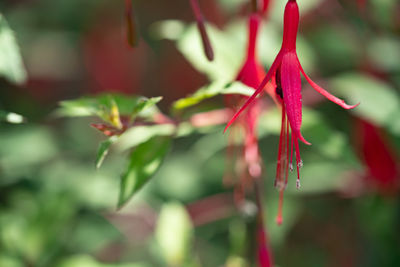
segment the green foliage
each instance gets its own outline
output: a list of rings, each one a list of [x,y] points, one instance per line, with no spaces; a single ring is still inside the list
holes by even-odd
[[[375,123],[378,125],[391,129],[398,134],[400,134],[398,120],[396,120],[400,114],[400,103],[399,96],[391,86],[384,82],[377,80],[366,75],[353,73],[347,73],[334,78],[331,83],[332,88],[336,89],[339,93],[347,98],[350,103],[360,102],[360,105],[352,111],[355,115]]]
[[[76,255],[74,256],[69,258],[61,262],[57,267],[144,267],[149,266],[141,263],[130,263],[112,264],[108,264],[102,263],[98,261],[92,257],[88,255]]]
[[[118,139],[118,137],[117,136],[113,136],[100,143],[97,154],[95,163],[96,167],[96,168],[100,168],[103,162],[109,151],[111,145],[117,141]]]
[[[217,101],[203,101],[222,94],[250,95],[254,90],[234,81],[246,51],[247,30],[246,17],[236,15],[249,2],[242,0],[220,0],[219,11],[234,19],[222,26],[206,25],[215,50],[215,61],[211,63],[206,60],[196,26],[176,20],[162,21],[150,26],[158,36],[174,41],[178,49],[194,68],[206,76],[210,81],[194,93],[173,103],[172,113],[180,115],[172,119],[162,114],[157,105],[161,99],[113,94],[104,94],[62,102],[57,114],[73,118],[55,121],[41,117],[17,126],[25,120],[17,114],[0,111],[0,129],[0,266],[75,267],[213,266],[246,267],[255,265],[254,214],[246,214],[233,203],[235,188],[222,185],[229,133],[222,135],[223,125],[194,128],[190,116],[223,105]],[[399,71],[399,44],[395,11],[399,4],[394,0],[371,0],[366,11],[367,17],[354,12],[357,1],[340,1],[341,5],[325,5],[322,0],[298,1],[304,20],[297,43],[299,58],[307,72],[317,71],[316,76],[327,77],[327,89],[342,96],[351,104],[362,102],[355,110],[347,112],[329,102],[315,107],[304,107],[302,133],[312,146],[299,145],[305,166],[301,169],[301,190],[295,188],[296,173],[291,173],[285,194],[282,227],[275,224],[279,195],[273,187],[281,119],[279,110],[266,102],[258,123],[259,141],[265,170],[262,176],[265,224],[277,266],[316,266],[331,265],[352,260],[363,266],[398,266],[398,199],[395,194],[383,197],[377,196],[365,181],[365,166],[355,155],[348,113],[382,126],[396,136],[400,136]],[[44,61],[61,65],[66,62],[44,57],[34,49],[44,36],[63,36],[63,47],[71,48],[64,54],[87,60],[88,50],[106,46],[101,39],[111,40],[110,46],[118,46],[118,40],[109,38],[109,21],[119,21],[121,3],[110,1],[46,0],[34,5],[24,4],[9,6],[8,1],[0,4],[12,25],[24,39],[23,47],[30,68],[33,54]],[[263,66],[268,69],[281,45],[283,1],[275,1],[260,30],[258,56]],[[0,75],[19,85],[26,77],[13,33],[1,15],[0,20]],[[1,101],[7,110],[16,110],[30,118],[35,111],[45,113],[55,104],[35,99],[38,92],[28,91],[22,98],[17,91],[4,90]],[[141,91],[158,93],[158,75],[139,76]],[[148,69],[164,55],[153,35],[144,38],[152,51]],[[73,85],[92,75],[81,68],[75,76],[67,74],[68,79],[57,84],[57,98],[64,84]],[[82,25],[86,20],[100,27],[99,41],[93,47],[86,41],[92,38],[90,26]],[[103,122],[94,127],[107,135],[96,150],[100,134],[86,126],[97,121],[99,117]],[[250,187],[244,204],[254,210],[256,204]],[[236,155],[241,153],[242,138],[239,133],[234,142]],[[135,205],[126,205],[122,211],[115,212],[115,199],[120,209],[135,195]],[[32,77],[49,84],[53,84],[52,77]],[[102,14],[100,22],[92,21],[95,13]],[[205,13],[210,23],[218,20]],[[362,74],[348,71],[361,67]],[[338,199],[342,193],[353,198]],[[69,88],[74,95],[79,92],[77,88]],[[142,9],[140,17],[145,18],[148,14]],[[140,48],[128,54],[139,55]],[[124,170],[120,182],[117,176]],[[147,50],[140,57],[148,57]],[[93,167],[93,156],[97,169]]]
[[[18,114],[12,112],[8,112],[1,110],[0,111],[0,122],[6,122],[15,124],[19,124],[24,122],[25,120],[26,119],[22,116]]]
[[[158,169],[167,153],[170,146],[171,141],[169,137],[155,137],[137,146],[131,154],[129,158],[129,163],[121,179],[121,186],[118,207],[120,208],[139,190],[146,184]]]
[[[193,239],[193,226],[188,213],[182,205],[178,203],[168,203],[163,205],[157,224],[155,233],[155,237],[165,261],[168,263],[168,266],[185,266],[190,259],[190,255]]]
[[[74,100],[63,101],[60,103],[60,107],[56,113],[60,116],[77,117],[96,116],[116,127],[120,127],[121,120],[120,115],[129,116],[131,122],[138,116],[150,117],[154,112],[154,106],[163,98],[159,97],[149,98],[123,95],[117,94],[102,94],[91,97],[85,97]]]
[[[124,151],[128,150],[149,140],[154,137],[161,136],[171,136],[175,133],[176,129],[175,125],[169,124],[162,124],[158,125],[140,126],[136,126],[129,129],[122,134],[118,140],[115,145],[118,151]]]
[[[26,75],[27,75],[24,67],[17,42],[14,33],[10,28],[6,20],[2,14],[0,14],[0,76],[4,77],[11,82],[17,84],[23,84],[27,79]]]
[[[177,100],[173,105],[173,109],[176,110],[184,109],[197,104],[204,100],[214,97],[220,94],[239,94],[247,96],[251,96],[255,89],[249,87],[245,85],[240,82],[235,82],[228,84],[222,81],[216,81],[206,86],[201,88],[191,95],[187,97]]]
[[[104,94],[91,97],[85,97],[74,100],[63,101],[60,103],[61,107],[56,112],[59,116],[78,117],[96,116],[112,126],[111,130],[115,130],[115,135],[100,143],[95,162],[96,168],[100,168],[111,146],[118,141],[119,137],[124,131],[120,132],[117,130],[122,130],[124,126],[122,121],[128,119],[128,123],[129,125],[133,123],[137,117],[141,117],[149,119],[157,112],[156,104],[162,99],[161,97],[147,98],[134,96],[130,97],[123,95],[113,94]],[[119,147],[124,147],[124,149],[130,148],[146,141],[152,137],[152,135],[147,133],[147,137],[138,142],[138,138],[133,138],[135,143],[128,146],[123,144],[127,142],[125,140],[131,140],[131,134],[128,130],[128,137],[124,137],[119,144]],[[158,130],[154,131],[150,125],[149,129],[153,130],[152,132],[155,136],[159,132]],[[109,126],[105,125],[104,127],[108,130]],[[133,135],[138,136],[137,131]]]

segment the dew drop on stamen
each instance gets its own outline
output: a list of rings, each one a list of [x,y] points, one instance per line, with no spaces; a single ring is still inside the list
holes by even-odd
[[[301,159],[298,164],[298,167],[301,168],[303,167],[303,162]]]
[[[296,188],[299,189],[300,189],[301,185],[300,181],[298,178],[296,181]]]
[[[293,172],[294,171],[294,167],[292,163],[291,164],[290,162],[289,167],[290,172]]]
[[[285,189],[286,186],[284,181],[281,180],[277,180],[275,183],[275,187],[280,191]]]

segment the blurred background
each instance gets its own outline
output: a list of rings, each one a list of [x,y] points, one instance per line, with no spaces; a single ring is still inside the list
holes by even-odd
[[[68,267],[149,266],[256,266],[254,255],[254,217],[251,200],[244,211],[235,210],[232,189],[223,185],[227,136],[222,134],[223,125],[205,128],[176,138],[159,171],[127,205],[117,211],[120,177],[127,162],[127,153],[111,152],[100,169],[96,171],[95,162],[98,144],[105,139],[103,134],[89,126],[95,119],[91,117],[67,118],[54,115],[60,101],[94,94],[111,92],[150,97],[164,96],[158,107],[168,115],[173,102],[212,82],[233,79],[244,59],[248,2],[243,0],[201,0],[200,4],[209,23],[210,37],[215,49],[216,61],[208,64],[202,52],[189,1],[134,0],[134,8],[141,39],[137,47],[130,49],[125,40],[125,1],[91,0],[2,0],[0,4],[0,61],[8,60],[16,64],[15,69],[0,63],[0,110],[21,114],[26,120],[20,124],[0,121],[0,266]],[[306,72],[316,81],[351,104],[362,102],[356,110],[346,111],[324,99],[307,85],[303,84],[304,110],[303,135],[314,145],[301,147],[304,162],[301,190],[296,190],[293,175],[285,197],[283,226],[277,226],[275,220],[279,193],[273,188],[281,118],[277,109],[271,108],[262,114],[259,127],[261,151],[264,165],[263,184],[266,226],[275,266],[400,266],[400,208],[399,185],[400,121],[400,3],[396,0],[299,0],[301,15],[298,55]],[[260,61],[267,70],[279,50],[282,33],[282,17],[285,1],[272,1],[269,16],[264,20],[258,43]],[[180,116],[224,107],[222,98],[217,96],[181,112]],[[14,32],[24,67],[4,43],[10,33],[8,27]]]

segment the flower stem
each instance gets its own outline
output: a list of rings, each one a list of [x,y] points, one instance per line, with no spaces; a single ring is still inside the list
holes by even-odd
[[[251,0],[251,4],[252,10],[253,13],[257,13],[258,11],[258,0]]]

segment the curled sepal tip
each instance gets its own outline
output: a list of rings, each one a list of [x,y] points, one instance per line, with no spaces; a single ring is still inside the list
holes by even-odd
[[[312,87],[315,90],[319,93],[321,94],[329,100],[347,110],[356,108],[361,103],[358,103],[354,105],[349,105],[343,100],[331,94],[327,91],[314,82],[305,72],[303,68],[300,63],[299,59],[297,58],[298,65],[302,74],[307,81]]]

